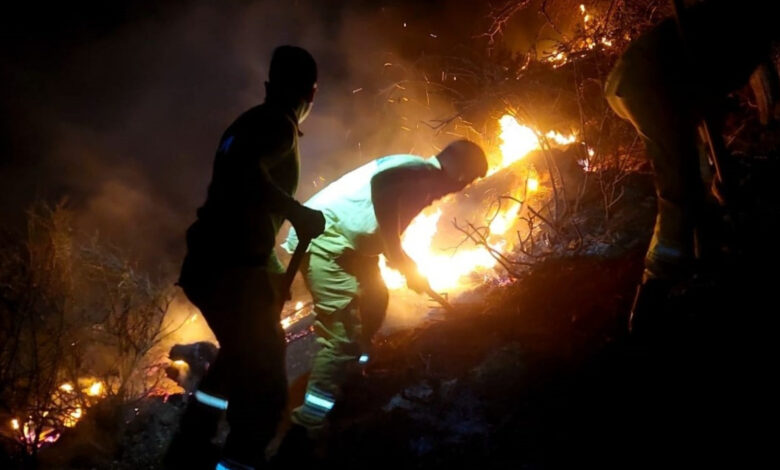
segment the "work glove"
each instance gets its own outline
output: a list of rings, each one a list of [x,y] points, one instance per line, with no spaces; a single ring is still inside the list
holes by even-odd
[[[717,202],[721,207],[725,207],[727,203],[728,199],[727,189],[724,184],[719,177],[715,176],[712,180],[710,186],[710,190],[711,194]]]
[[[325,228],[325,219],[324,215],[321,211],[309,208],[300,204],[298,204],[289,216],[289,219],[295,229],[299,240],[311,240],[322,234]]]
[[[406,280],[408,288],[419,293],[424,294],[431,290],[432,290],[426,277],[420,273],[416,263],[410,258],[408,258],[403,264],[401,271]]]

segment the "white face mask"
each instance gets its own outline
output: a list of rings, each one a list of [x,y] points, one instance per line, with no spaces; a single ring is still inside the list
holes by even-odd
[[[303,122],[307,118],[310,113],[313,106],[313,100],[316,93],[318,87],[315,82],[312,87],[311,95],[307,98],[311,101],[307,101],[303,104],[303,108],[301,111],[298,121],[299,124]]]
[[[298,121],[299,124],[303,122],[308,116],[310,113],[313,106],[313,101],[309,102],[305,102],[304,107],[299,116]]]

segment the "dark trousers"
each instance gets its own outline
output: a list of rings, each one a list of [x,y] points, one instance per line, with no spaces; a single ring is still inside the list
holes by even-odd
[[[606,97],[616,113],[633,124],[644,143],[654,171],[654,179],[658,201],[658,212],[653,237],[646,258],[646,268],[656,277],[667,277],[675,272],[678,265],[693,257],[695,216],[704,194],[701,179],[697,146],[697,128],[701,115],[690,92],[689,78],[684,72],[684,58],[679,50],[671,47],[676,34],[675,25],[667,21],[658,31],[640,39],[631,46],[619,61],[607,80]],[[680,64],[676,74],[669,71],[668,63]]]
[[[230,430],[222,455],[226,458],[254,466],[262,463],[265,448],[274,436],[286,402],[285,344],[283,331],[279,322],[282,303],[265,268],[250,266],[204,266],[187,259],[183,268],[181,284],[188,297],[201,311],[220,344],[220,351],[215,362],[211,367],[197,391],[216,397],[228,399],[227,418]],[[182,420],[180,440],[189,440],[192,446],[206,445],[214,435],[219,415],[193,398]]]

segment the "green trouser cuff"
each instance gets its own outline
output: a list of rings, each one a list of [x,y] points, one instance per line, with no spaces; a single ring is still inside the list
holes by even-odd
[[[307,389],[304,399],[304,403],[299,407],[293,410],[291,418],[292,422],[306,428],[310,434],[315,433],[323,428],[326,417],[335,404],[335,395],[323,390],[318,389],[310,384]]]
[[[379,279],[377,257],[360,257],[347,259],[348,243],[340,234],[327,230],[324,235],[311,244],[302,271],[315,305],[316,319],[313,327],[320,350],[315,354],[303,404],[294,410],[291,417],[292,422],[308,429],[311,437],[316,437],[317,432],[322,429],[347,377],[354,371],[359,369],[361,355],[369,353],[370,337],[380,325],[386,309],[387,294],[384,284],[376,288],[372,273]],[[367,266],[361,266],[359,270],[354,270],[356,259]],[[365,330],[363,322],[368,319],[369,330]]]

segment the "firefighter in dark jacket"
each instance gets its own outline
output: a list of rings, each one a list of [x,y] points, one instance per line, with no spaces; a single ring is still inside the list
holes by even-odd
[[[306,236],[315,237],[325,229],[322,212],[304,207],[293,198],[298,183],[300,168],[298,147],[299,125],[309,114],[316,89],[317,72],[315,61],[305,49],[283,45],[274,51],[270,66],[265,102],[243,113],[225,132],[218,145],[206,202],[197,212],[197,220],[187,231],[187,254],[183,263],[179,283],[190,301],[200,309],[220,344],[218,357],[190,401],[168,453],[167,463],[170,468],[258,468],[265,465],[264,449],[274,435],[286,401],[286,378],[284,362],[284,335],[279,322],[284,296],[275,285],[284,270],[273,249],[277,232],[285,219]],[[222,410],[226,410],[230,431],[220,457],[212,442]]]
[[[631,122],[644,142],[654,171],[658,210],[654,233],[645,258],[645,269],[631,313],[630,327],[634,332],[658,330],[667,327],[659,314],[673,288],[680,285],[692,274],[702,232],[701,214],[707,193],[702,177],[697,140],[698,129],[705,116],[712,116],[717,106],[728,93],[744,85],[754,71],[768,55],[771,43],[778,35],[778,2],[761,0],[706,0],[678,12],[678,18],[667,19],[634,41],[623,54],[608,77],[605,90],[608,101],[617,114]],[[714,196],[722,200],[723,190],[716,178]]]

